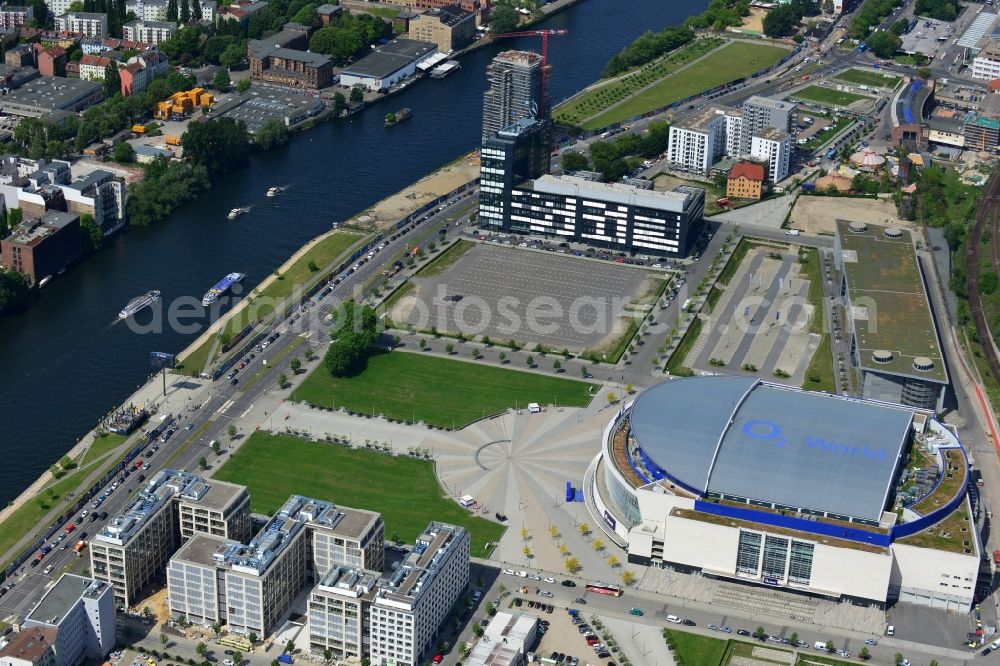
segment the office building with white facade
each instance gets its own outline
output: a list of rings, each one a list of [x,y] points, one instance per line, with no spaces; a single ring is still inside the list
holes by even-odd
[[[512,188],[508,222],[498,226],[491,224],[490,229],[549,235],[560,238],[618,250],[634,250],[680,257],[685,256],[703,229],[704,189],[682,186],[668,192],[651,191],[624,184],[608,184],[589,181],[579,177],[545,175]]]
[[[308,627],[310,652],[321,655],[329,650],[334,661],[351,660],[360,661],[369,655],[369,615],[371,604],[382,581],[380,572],[347,567],[336,567],[326,574],[311,592],[308,604]]]
[[[461,527],[432,522],[417,539],[413,548],[390,578],[380,586],[370,608],[370,661],[377,666],[417,666],[433,655],[440,625],[469,583],[470,537],[467,531]]]
[[[179,502],[190,507],[200,504],[221,519],[221,523],[191,519],[189,533],[212,533],[213,529],[227,535],[241,535],[249,524],[249,503],[243,500],[247,493],[244,487],[213,480],[205,480],[194,474],[164,468],[138,489],[129,507],[109,522],[90,542],[91,573],[96,578],[114,585],[116,605],[126,608],[131,606],[141,598],[140,593],[163,572],[170,557],[185,538],[179,528]]]
[[[50,628],[56,632],[53,646],[57,665],[62,666],[75,666],[85,661],[101,662],[116,646],[116,629],[114,591],[109,583],[72,574],[65,574],[47,590],[42,598],[26,617],[21,630],[30,631],[35,628]]]
[[[269,634],[299,592],[311,581],[319,580],[338,566],[382,568],[384,553],[384,527],[379,514],[336,506],[331,503],[293,495],[248,544],[225,538],[200,534],[192,538],[174,554],[167,569],[170,613],[185,616],[190,622],[207,625],[224,622],[230,632],[243,635],[255,634],[262,636]]]
[[[124,24],[123,29],[124,39],[149,44],[157,45],[172,38],[176,34],[177,26],[174,22],[151,20],[137,20]]]
[[[971,75],[973,79],[992,80],[1000,77],[1000,40],[989,40],[972,61]]]
[[[786,131],[773,127],[768,127],[754,134],[751,139],[750,156],[767,163],[767,179],[772,184],[780,182],[788,176],[789,170],[791,150],[791,137]]]
[[[536,640],[539,623],[537,616],[525,612],[501,610],[493,616],[480,638],[464,661],[465,666],[521,666],[526,663],[526,656]]]
[[[103,40],[108,36],[107,19],[107,14],[103,13],[81,12],[72,12],[63,14],[57,16],[55,25],[58,32],[83,37]]]

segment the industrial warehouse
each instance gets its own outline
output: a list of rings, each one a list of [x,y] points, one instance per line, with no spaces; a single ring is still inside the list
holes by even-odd
[[[594,502],[587,504],[606,534],[628,550],[628,561],[711,577],[782,588],[829,599],[879,608],[898,600],[966,613],[972,607],[982,548],[970,519],[972,513],[967,491],[971,465],[962,444],[931,412],[901,405],[815,393],[746,377],[702,376],[665,382],[644,391],[614,417],[605,430],[601,453],[592,462],[585,482]]]

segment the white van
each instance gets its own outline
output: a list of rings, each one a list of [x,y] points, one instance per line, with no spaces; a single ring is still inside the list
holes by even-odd
[[[827,646],[826,642],[822,641],[816,641],[814,644],[814,649],[822,651],[826,651],[827,650]]]
[[[678,624],[679,624],[683,621],[678,616],[674,615],[671,614],[666,617],[666,620],[671,623]]]
[[[886,631],[886,636],[893,636],[894,634],[894,626],[892,625],[888,625]]]

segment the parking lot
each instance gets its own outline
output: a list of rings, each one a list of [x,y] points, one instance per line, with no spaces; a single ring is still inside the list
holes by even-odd
[[[416,290],[412,298],[404,298],[392,317],[424,330],[435,329],[469,336],[484,335],[494,340],[512,339],[532,347],[537,344],[557,350],[566,349],[573,351],[596,348],[616,338],[626,327],[621,319],[631,301],[655,292],[663,274],[612,262],[599,262],[582,258],[478,242],[441,275],[414,278]]]
[[[921,53],[925,55],[935,54],[946,45],[955,40],[958,36],[952,23],[928,19],[913,18],[912,16],[907,16],[911,23],[916,20],[916,25],[907,33],[902,35],[902,50],[908,53]]]

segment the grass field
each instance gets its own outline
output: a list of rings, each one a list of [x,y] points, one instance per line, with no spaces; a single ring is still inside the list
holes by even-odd
[[[332,501],[337,504],[381,512],[385,525],[385,536],[390,540],[395,533],[405,542],[412,543],[431,520],[461,525],[470,531],[472,555],[487,556],[486,543],[498,541],[505,528],[487,520],[475,517],[445,496],[437,480],[432,462],[338,445],[314,443],[294,436],[255,432],[216,474],[215,478],[246,485],[252,498],[252,510],[272,515],[292,493]]]
[[[452,266],[467,252],[475,245],[470,241],[460,239],[454,242],[438,255],[420,269],[417,274],[422,277],[428,277],[440,275],[446,271]]]
[[[865,70],[852,68],[844,71],[836,75],[835,79],[851,83],[891,89],[897,85],[901,77],[890,75],[885,75]]]
[[[672,374],[678,374],[684,367],[684,362],[695,342],[700,334],[702,327],[702,321],[696,316],[675,350],[668,360],[665,366],[665,370]]]
[[[815,103],[828,106],[838,106],[845,107],[857,101],[871,98],[866,96],[817,85],[810,85],[791,96],[796,99]]]
[[[87,465],[103,456],[110,451],[123,444],[128,437],[112,433],[108,433],[101,437],[97,438],[87,450],[79,464],[83,466]]]
[[[350,248],[364,238],[364,234],[346,231],[341,231],[323,238],[307,251],[304,255],[260,293],[248,296],[253,300],[237,314],[229,317],[223,329],[224,334],[232,335],[243,329],[251,319],[261,320],[274,311],[276,305],[292,294],[295,289],[301,287]],[[208,356],[215,342],[215,338],[209,338],[205,343],[181,359],[185,374],[199,374],[209,360]],[[310,262],[320,270],[316,271],[309,270]]]
[[[446,359],[425,354],[398,351],[389,353],[376,353],[369,360],[367,369],[357,376],[345,379],[332,377],[321,364],[293,394],[293,399],[326,407],[346,407],[354,412],[382,414],[389,418],[423,421],[430,425],[459,428],[486,415],[532,402],[570,406],[583,406],[589,403],[592,384],[572,379],[553,377],[470,362]]]
[[[585,129],[595,129],[613,124],[669,104],[769,67],[788,54],[786,49],[765,44],[741,41],[735,41],[713,51],[697,62],[683,69],[675,68],[640,90],[629,93],[619,105],[585,119],[581,117],[586,111],[574,112],[568,108],[564,114],[560,111],[555,114],[558,120],[577,123]]]
[[[668,643],[673,643],[677,657],[676,661],[687,666],[719,666],[722,659],[726,652],[728,641],[681,631],[668,630],[663,630]]]

